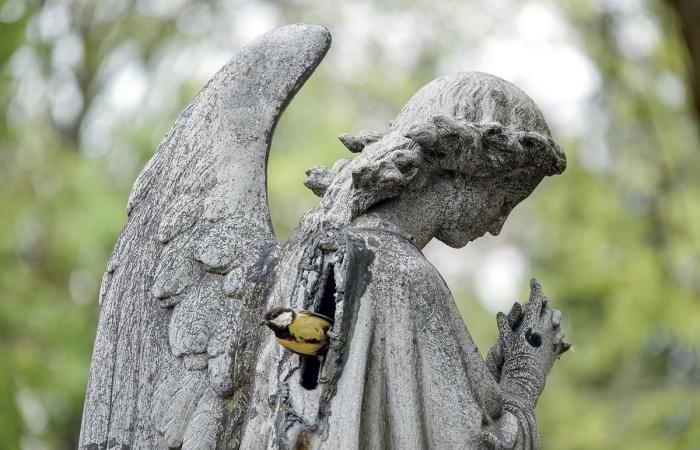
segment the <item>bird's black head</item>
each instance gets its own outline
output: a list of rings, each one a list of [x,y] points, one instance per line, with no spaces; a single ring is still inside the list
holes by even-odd
[[[273,308],[265,313],[262,323],[267,326],[272,330],[276,332],[286,329],[294,319],[296,315],[292,309],[286,308]]]

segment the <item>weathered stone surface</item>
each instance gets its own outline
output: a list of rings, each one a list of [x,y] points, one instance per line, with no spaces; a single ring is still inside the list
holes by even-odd
[[[238,359],[220,358],[215,365],[218,373],[234,374],[243,379],[227,381],[227,396],[232,386],[251,386],[254,366],[250,361],[260,337],[257,323],[262,312],[264,298],[261,279],[257,284],[259,292],[236,292],[247,301],[228,298],[223,289],[226,273],[234,267],[246,274],[245,267],[255,266],[266,246],[275,241],[270,224],[265,187],[267,157],[274,127],[284,108],[318,64],[330,45],[330,35],[322,26],[294,25],[271,31],[244,49],[209,82],[182,114],[137,180],[128,203],[129,219],[112,255],[101,291],[101,311],[84,411],[80,442],[81,448],[101,448],[126,445],[132,448],[157,448],[180,445],[191,448],[215,448],[234,441],[241,414],[232,404],[245,404],[247,396],[223,398],[210,387],[206,371],[209,341],[221,321],[238,325],[235,336],[246,341],[245,350],[237,348],[237,340],[217,341],[217,354],[239,355]],[[246,370],[222,367],[222,363],[241,363]],[[208,434],[198,437],[196,429]]]
[[[344,449],[473,448],[534,449],[540,445],[533,411],[555,358],[568,349],[560,323],[562,314],[550,308],[538,282],[532,280],[530,301],[496,317],[500,336],[484,360],[474,344],[439,273],[426,261],[420,250],[433,237],[458,248],[488,232],[498,234],[511,209],[528,196],[544,177],[563,172],[566,160],[534,102],[518,88],[492,75],[462,72],[430,82],[411,99],[385,133],[364,132],[339,138],[356,157],[336,163],[331,170],[320,167],[309,170],[306,185],[322,198],[320,205],[305,215],[295,235],[284,246],[276,243],[270,224],[266,198],[266,162],[274,126],[285,107],[325,54],[331,38],[323,26],[293,25],[274,30],[249,45],[211,80],[182,114],[136,182],[127,207],[129,218],[109,263],[101,289],[101,311],[81,431],[80,448],[147,448]],[[327,352],[322,359],[300,357],[285,350],[258,324],[265,310],[274,306],[314,311],[334,319]]]

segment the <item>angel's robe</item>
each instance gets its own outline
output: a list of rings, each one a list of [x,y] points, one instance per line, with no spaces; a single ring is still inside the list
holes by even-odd
[[[499,402],[497,383],[489,372],[464,324],[444,280],[413,243],[404,236],[379,229],[349,228],[342,232],[346,242],[337,294],[343,296],[335,315],[346,322],[340,327],[340,349],[331,349],[321,374],[333,373],[332,365],[336,365],[337,377],[309,391],[299,385],[304,367],[300,358],[283,349],[271,336],[261,345],[250,412],[240,447],[246,449],[286,448],[342,449],[457,449],[480,448],[479,441],[492,401]],[[308,264],[309,246],[318,245],[318,241],[307,242],[290,250],[280,263],[277,280],[269,298],[268,307],[306,308],[303,295],[298,294],[301,284],[299,267]],[[531,413],[516,414],[519,429],[516,449],[528,449],[537,447],[536,427]]]

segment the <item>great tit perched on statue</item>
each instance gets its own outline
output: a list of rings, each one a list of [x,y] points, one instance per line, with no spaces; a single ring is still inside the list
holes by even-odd
[[[329,345],[331,333],[330,329],[333,325],[333,319],[317,313],[308,311],[297,311],[287,308],[274,308],[265,313],[261,326],[265,325],[273,331],[278,342],[289,351],[303,356],[320,357],[324,356]]]

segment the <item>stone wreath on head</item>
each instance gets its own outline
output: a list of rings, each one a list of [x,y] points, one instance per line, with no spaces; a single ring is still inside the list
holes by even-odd
[[[350,151],[361,154],[352,161],[339,160],[330,171],[322,167],[308,169],[306,184],[315,194],[325,198],[322,204],[330,207],[339,191],[348,184],[348,174],[351,178],[351,219],[360,215],[380,201],[394,197],[408,190],[420,189],[430,177],[441,171],[473,180],[487,180],[517,171],[519,177],[526,177],[536,184],[546,176],[562,173],[566,166],[566,158],[560,146],[554,142],[540,110],[526,94],[513,84],[492,75],[476,72],[464,72],[436,79],[419,90],[404,107],[385,135],[363,131],[354,136],[345,134],[338,137]],[[401,140],[405,141],[405,145],[396,144]]]

